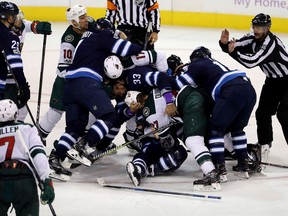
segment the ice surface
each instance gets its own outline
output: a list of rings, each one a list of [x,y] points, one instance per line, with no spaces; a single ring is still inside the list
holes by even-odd
[[[103,188],[96,183],[97,177],[103,177],[106,182],[126,186],[133,186],[125,170],[125,164],[133,158],[125,148],[118,151],[117,155],[107,156],[90,167],[79,167],[74,170],[71,181],[66,183],[54,181],[56,196],[53,205],[57,215],[64,216],[166,216],[202,216],[215,215],[224,216],[275,215],[282,216],[287,215],[288,185],[288,169],[272,167],[267,167],[264,173],[252,175],[249,180],[241,180],[233,174],[232,167],[237,162],[231,161],[227,162],[228,182],[222,185],[222,190],[218,192],[209,192],[201,193],[192,191],[192,182],[203,175],[190,152],[188,159],[179,170],[171,174],[143,179],[141,187],[162,190],[221,196],[221,200],[176,196],[116,189]],[[163,51],[166,55],[175,54],[180,56],[184,62],[188,61],[191,51],[198,46],[207,46],[212,52],[213,57],[221,61],[231,68],[242,69],[247,72],[259,95],[260,90],[265,77],[259,68],[246,69],[220,50],[218,42],[222,29],[206,29],[163,26],[159,35],[159,39],[156,45],[156,50]],[[43,40],[43,36],[30,34],[26,36],[23,52],[23,57],[26,75],[31,87],[32,96],[29,105],[35,119],[36,117],[41,61]],[[67,26],[67,23],[52,23],[53,34],[47,37],[46,51],[41,103],[41,117],[47,111],[53,82],[56,76],[56,70],[59,54],[60,39]],[[274,137],[273,146],[270,153],[269,162],[288,166],[288,149],[277,119],[273,117]],[[47,139],[47,154],[49,154],[54,140],[59,138],[65,127],[64,116]],[[257,142],[255,116],[253,111],[249,124],[246,129],[249,143]],[[231,37],[238,38],[248,32],[229,29]],[[52,215],[48,206],[41,205],[40,216]],[[278,35],[288,47],[288,34],[278,34]],[[119,135],[114,142],[119,145],[125,141]],[[29,115],[26,122],[31,122]],[[10,215],[16,215],[13,211]]]

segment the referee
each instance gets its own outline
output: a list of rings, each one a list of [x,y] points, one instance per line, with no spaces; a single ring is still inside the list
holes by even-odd
[[[262,89],[257,110],[256,111],[257,130],[258,142],[261,146],[261,150],[262,162],[267,162],[269,150],[273,141],[272,120],[272,116],[276,114],[279,122],[280,122],[287,145],[288,143],[288,52],[281,40],[270,31],[271,23],[271,19],[269,15],[261,13],[255,16],[252,20],[252,25],[253,33],[236,40],[234,38],[229,41],[229,31],[226,29],[222,31],[219,43],[223,51],[229,53],[229,55],[245,67],[250,68],[259,66],[266,76],[266,79]]]
[[[127,35],[127,39],[132,42],[137,43],[143,47],[143,49],[149,50],[154,49],[154,44],[158,39],[158,33],[160,30],[160,16],[159,5],[157,0],[107,0],[106,18],[110,20],[114,25],[117,25],[117,29],[123,32]]]

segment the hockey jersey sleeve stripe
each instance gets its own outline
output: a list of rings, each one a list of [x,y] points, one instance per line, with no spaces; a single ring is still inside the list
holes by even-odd
[[[12,69],[15,68],[23,68],[23,65],[22,60],[20,55],[7,55],[7,60],[8,60],[10,65]]]
[[[211,93],[211,95],[214,101],[216,101],[218,99],[222,86],[226,83],[238,77],[246,77],[246,73],[245,72],[237,71],[238,72],[232,71],[234,72],[225,73],[218,81],[214,87]]]
[[[159,74],[159,72],[148,72],[145,77],[145,79],[148,85],[151,86],[157,86],[157,82]]]
[[[35,148],[35,145],[32,151],[30,151],[30,153],[32,158],[33,158],[38,154],[42,154],[46,155],[45,151],[44,151],[43,147],[37,148]]]

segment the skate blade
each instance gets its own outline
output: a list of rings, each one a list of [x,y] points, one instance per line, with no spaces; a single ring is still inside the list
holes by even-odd
[[[226,183],[228,181],[227,176],[228,175],[220,175],[219,177],[220,183]]]
[[[74,149],[70,149],[69,151],[67,151],[68,158],[69,157],[77,161],[85,166],[90,167],[91,165],[91,161],[85,157],[84,156],[80,156],[78,151]]]
[[[221,190],[221,188],[220,183],[213,183],[210,185],[193,185],[193,190],[198,191],[217,191]]]
[[[49,174],[49,178],[60,181],[65,182],[70,180],[71,179],[70,176],[62,174],[58,174],[54,172],[53,172]]]
[[[238,172],[234,174],[236,175],[234,176],[240,177],[238,178],[249,179],[249,175],[248,172]]]

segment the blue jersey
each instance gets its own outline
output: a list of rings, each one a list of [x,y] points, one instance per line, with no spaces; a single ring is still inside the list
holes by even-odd
[[[131,42],[120,39],[115,39],[112,32],[109,30],[96,30],[92,32],[88,31],[83,34],[82,38],[77,45],[72,64],[67,70],[66,79],[82,77],[89,77],[96,80],[102,82],[104,73],[104,62],[105,58],[112,54],[115,54],[123,57],[138,54],[142,50],[140,46],[131,43]]]
[[[18,36],[7,28],[1,21],[0,23],[0,48],[1,52],[0,57],[0,89],[4,90],[6,83],[6,79],[8,72],[7,67],[7,63],[5,62],[5,58],[2,52],[2,50],[4,51],[8,62],[8,69],[10,65],[10,67],[19,85],[20,86],[21,86],[25,85],[26,81],[23,70],[23,64],[20,52],[20,42]]]
[[[238,77],[246,77],[246,73],[241,71],[235,70],[231,70],[227,67],[219,62],[213,59],[207,58],[201,58],[197,60],[190,63],[186,72],[175,78],[172,82],[172,86],[177,90],[181,89],[185,85],[191,85],[194,87],[200,87],[205,89],[211,95],[214,100],[216,100],[220,93],[222,86],[226,83]]]
[[[141,66],[128,70],[124,71],[126,79],[127,85],[127,89],[130,90],[143,92],[147,94],[154,88],[159,88],[161,91],[162,95],[167,92],[171,92],[172,88],[171,87],[171,82],[169,77],[166,73],[157,71],[153,68],[149,66]]]

